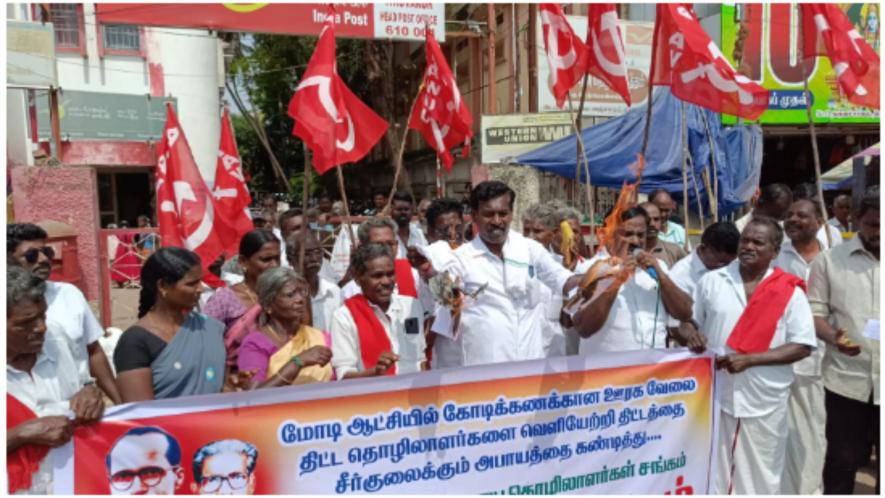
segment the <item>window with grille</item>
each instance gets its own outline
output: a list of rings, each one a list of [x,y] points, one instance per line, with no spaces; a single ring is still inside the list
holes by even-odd
[[[56,43],[58,48],[79,49],[81,45],[80,34],[80,15],[77,4],[51,4],[49,9],[50,15],[49,21],[53,23]]]
[[[140,43],[139,30],[138,26],[128,25],[102,25],[103,38],[102,40],[104,49],[109,50],[117,50],[138,52],[140,49]]]

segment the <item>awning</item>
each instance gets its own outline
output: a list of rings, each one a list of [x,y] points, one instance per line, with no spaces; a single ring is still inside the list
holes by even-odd
[[[719,114],[685,103],[688,149],[693,168],[689,174],[689,205],[698,206],[694,185],[696,180],[702,207],[707,215],[708,201],[701,175],[711,162],[710,146],[703,118],[706,114],[714,149],[719,185],[719,215],[723,216],[749,201],[759,183],[761,167],[763,138],[759,125],[723,126]],[[611,188],[620,188],[624,181],[636,181],[626,166],[635,162],[642,144],[646,110],[644,105],[635,107],[623,115],[582,130],[593,185]],[[666,189],[677,199],[682,199],[682,101],[672,96],[668,88],[660,87],[655,89],[653,101],[653,114],[646,157],[646,167],[639,190],[646,193],[658,188]],[[575,178],[577,140],[572,135],[517,157],[516,162],[569,178]],[[580,181],[586,181],[582,171]]]
[[[821,177],[822,185],[824,190],[839,190],[849,188],[853,174],[853,166],[855,158],[863,158],[864,166],[869,166],[874,157],[880,156],[880,143],[876,144],[841,162],[836,166],[825,173]]]

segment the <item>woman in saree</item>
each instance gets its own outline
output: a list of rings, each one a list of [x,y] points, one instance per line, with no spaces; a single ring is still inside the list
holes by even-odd
[[[239,374],[250,377],[252,389],[330,381],[332,377],[330,341],[326,334],[309,326],[309,283],[292,269],[280,267],[266,270],[258,280],[257,291],[262,311],[258,318],[257,325],[243,340],[238,358]]]
[[[207,302],[203,310],[208,315],[223,323],[225,329],[224,338],[229,370],[235,370],[240,343],[249,331],[254,329],[256,320],[261,310],[257,295],[257,281],[263,272],[271,268],[279,267],[281,250],[279,241],[270,230],[258,229],[247,233],[240,240],[238,261],[244,276],[244,280],[230,287],[219,288]]]
[[[225,377],[225,352],[223,336],[224,327],[219,321],[194,311],[202,291],[203,274],[200,258],[193,252],[178,247],[166,247],[158,250],[148,258],[141,270],[141,289],[137,322],[123,333],[114,352],[114,363],[117,373],[117,385],[124,402],[172,398],[192,395],[218,393],[222,391]]]

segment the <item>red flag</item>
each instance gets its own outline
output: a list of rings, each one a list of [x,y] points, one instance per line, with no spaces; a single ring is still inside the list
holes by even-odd
[[[615,4],[588,4],[588,24],[586,62],[587,72],[604,82],[611,90],[619,94],[628,106],[632,104],[629,88],[624,45],[617,13],[617,8]]]
[[[449,173],[452,169],[453,159],[448,149],[458,144],[466,143],[461,157],[466,157],[469,153],[470,139],[473,135],[472,126],[472,118],[462,98],[451,71],[431,30],[428,29],[426,35],[426,67],[421,90],[409,121],[409,128],[419,131],[425,139],[437,153]]]
[[[543,3],[539,5],[548,64],[550,68],[550,85],[558,107],[562,108],[569,91],[573,86],[581,80],[586,72],[586,46],[575,34],[558,4],[547,4]]]
[[[335,11],[330,5],[315,51],[288,107],[288,113],[296,122],[292,133],[304,141],[312,151],[314,167],[320,175],[340,164],[356,162],[363,158],[388,130],[388,123],[376,114],[348,89],[337,73],[335,59]]]
[[[858,32],[842,10],[836,4],[800,4],[804,37],[803,55],[807,58],[819,55],[828,56],[836,73],[839,86],[849,101],[856,105],[880,109],[879,57]]]
[[[254,228],[248,209],[252,201],[243,172],[227,109],[225,109],[222,117],[220,142],[213,193],[217,208],[218,218],[225,221],[219,227],[225,229],[219,231],[227,254],[232,255],[237,253],[240,238]]]
[[[744,76],[737,73],[718,48],[703,30],[689,4],[658,4],[656,17],[651,77],[654,85],[670,86],[673,95],[683,100],[717,112],[738,116],[755,121],[768,107],[768,91]]]
[[[214,279],[208,268],[222,252],[224,248],[222,241],[215,229],[215,202],[198,169],[185,136],[181,128],[171,103],[167,103],[167,117],[162,138],[157,148],[158,158],[156,174],[157,180],[156,186],[159,229],[162,245],[183,247],[197,253],[201,258],[204,271],[204,280],[211,284]]]

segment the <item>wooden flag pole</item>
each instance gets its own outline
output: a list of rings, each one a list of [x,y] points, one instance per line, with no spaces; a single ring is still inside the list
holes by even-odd
[[[395,173],[392,186],[385,207],[380,215],[386,215],[390,213],[392,200],[394,195],[397,190],[398,179],[400,175],[403,165],[404,150],[407,142],[408,132],[409,131],[408,124],[420,96],[424,87],[423,80],[412,103],[408,114],[406,120],[405,128],[402,135],[400,145],[395,162]]]
[[[307,213],[309,197],[309,186],[311,175],[311,160],[310,151],[306,143],[304,143],[304,161],[302,199],[302,220],[300,234],[298,271],[303,277],[304,273],[304,264],[306,240],[308,223],[307,222]],[[289,241],[284,241],[284,247],[288,245]],[[290,265],[293,263],[290,261]]]
[[[345,223],[352,249],[355,249],[356,245],[356,241],[353,234],[350,211],[343,178],[342,165],[335,166],[337,176],[338,184],[345,214]]]
[[[580,186],[580,172],[579,167],[582,163],[586,180],[585,187],[585,193],[588,209],[590,212],[590,229],[591,237],[595,237],[595,209],[590,172],[588,163],[586,157],[586,149],[581,132],[578,126],[578,120],[579,118],[575,119],[571,102],[569,98],[569,111],[573,119],[571,120],[575,131],[578,161],[576,163],[576,181]],[[579,109],[583,108],[583,95],[582,93],[581,103]],[[586,74],[585,76],[585,85],[586,83]]]
[[[685,102],[681,102],[682,126],[681,134],[682,150],[682,170],[683,192],[683,213],[686,236],[684,242],[684,248],[688,253],[689,249],[689,239],[687,234],[689,229],[688,185],[687,173],[688,157],[687,130],[687,124],[685,118]]]
[[[827,214],[822,187],[820,160],[816,132],[811,105],[811,96],[808,83],[809,75],[806,75],[803,79],[803,88],[806,106],[807,115],[810,131],[815,171],[815,177],[819,203],[822,215],[826,219]],[[798,18],[799,22],[800,58],[804,74],[806,71],[806,60],[804,52],[805,39],[803,14],[801,6],[798,6],[799,12]],[[828,247],[832,247],[833,243],[830,231],[824,224]]]
[[[710,150],[710,157],[712,173],[712,190],[708,190],[708,194],[710,197],[710,207],[714,222],[718,222],[718,175],[715,157],[715,151],[714,144],[706,113],[701,109],[701,113]]]

